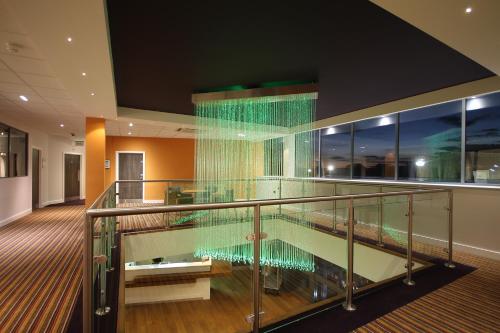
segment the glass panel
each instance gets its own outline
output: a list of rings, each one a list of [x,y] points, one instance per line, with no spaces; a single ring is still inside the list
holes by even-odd
[[[390,115],[357,122],[354,125],[354,151],[353,178],[382,178],[389,179],[394,178],[395,164],[395,149],[396,127],[397,115]]]
[[[488,95],[472,98],[466,100],[466,160],[465,181],[472,183],[479,183],[500,184],[500,93],[496,93]]]
[[[399,162],[399,179],[426,181],[439,181],[460,182],[461,138],[461,100],[401,113],[400,117]]]
[[[266,238],[261,240],[261,309],[262,313],[260,326],[264,327],[330,302],[345,297],[346,261],[346,240],[330,232],[332,225],[332,202],[326,202],[323,208],[316,204],[309,204],[270,206],[262,207],[261,220],[261,229]],[[370,283],[364,278],[360,286]]]
[[[321,158],[322,176],[326,178],[350,178],[351,158],[351,124],[347,124],[328,128],[321,130],[321,150],[320,148]]]
[[[13,128],[10,128],[10,137],[9,172],[9,177],[27,176],[27,135],[26,133]]]
[[[7,126],[0,123],[0,177],[7,177],[8,175],[8,136],[9,130]]]
[[[319,131],[312,131],[295,134],[295,177],[320,177],[319,169],[320,165],[319,158]],[[307,155],[309,156],[302,156]]]

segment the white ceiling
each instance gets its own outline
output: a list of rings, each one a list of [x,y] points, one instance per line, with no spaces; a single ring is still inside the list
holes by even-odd
[[[51,134],[68,135],[75,133],[77,137],[84,137],[85,117],[116,118],[116,101],[104,5],[102,0],[87,0],[83,1],[69,0],[0,0],[0,113],[7,113],[12,117],[22,119]],[[8,51],[7,42],[17,47],[17,52]],[[25,95],[30,101],[24,102],[20,100],[19,95]],[[66,41],[68,37],[72,38],[71,42]],[[86,72],[87,76],[82,76],[82,72]],[[64,128],[59,127],[64,122]]]
[[[500,0],[370,0],[374,3],[411,24],[458,51],[500,76]],[[471,7],[471,13],[466,13],[467,7]]]

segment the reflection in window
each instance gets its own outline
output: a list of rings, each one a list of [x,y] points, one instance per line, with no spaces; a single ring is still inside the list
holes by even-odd
[[[441,181],[460,182],[461,141],[461,101],[447,103],[400,113],[399,162],[399,179],[430,181]]]
[[[307,132],[302,132],[295,135],[295,177],[319,177],[319,131],[309,131]]]
[[[0,123],[0,177],[7,177],[8,175],[8,134],[9,130],[8,127]]]
[[[397,115],[390,115],[356,122],[354,125],[354,145],[353,168],[353,178],[394,178],[395,172],[395,159],[396,127]]]
[[[323,129],[321,131],[321,147],[320,151],[321,155],[321,165],[323,177],[330,178],[350,178],[351,160],[351,125],[347,124]]]
[[[9,176],[12,177],[23,176],[27,176],[27,134],[14,128],[10,128],[10,143],[9,166]]]
[[[466,153],[465,157],[466,161],[465,178],[465,182],[500,184],[500,93],[497,93],[488,95],[472,98],[466,100],[466,142],[465,149]]]

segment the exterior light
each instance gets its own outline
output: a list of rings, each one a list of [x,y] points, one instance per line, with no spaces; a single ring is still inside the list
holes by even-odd
[[[493,166],[494,168],[498,168],[500,166],[498,164],[494,164]]]
[[[334,132],[336,132],[334,127],[330,127],[332,128],[328,128],[326,132],[327,135],[334,134],[336,133]]]
[[[496,170],[492,168],[488,170],[492,171],[490,172],[495,172]]]
[[[388,117],[384,117],[380,118],[379,122],[379,126],[385,126],[391,124],[391,119]]]
[[[416,166],[418,167],[422,167],[426,165],[426,161],[425,160],[421,158],[422,159],[417,159],[415,163]]]
[[[307,170],[309,174],[310,173],[312,172],[312,169],[309,169]]]
[[[22,101],[27,102],[28,100],[28,98],[26,96],[22,95],[19,96],[19,97]]]
[[[332,171],[334,170],[334,165],[328,165],[327,170],[331,172]]]

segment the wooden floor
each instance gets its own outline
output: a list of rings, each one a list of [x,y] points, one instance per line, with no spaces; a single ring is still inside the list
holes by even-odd
[[[143,305],[131,305],[126,307],[126,332],[142,333],[157,332],[202,333],[215,332],[219,333],[246,332],[250,330],[251,326],[246,320],[246,316],[252,313],[252,296],[251,271],[246,265],[233,268],[233,276],[211,279],[211,299],[190,301],[160,303]],[[300,308],[311,304],[310,298],[306,297],[306,292],[299,288],[291,292],[282,291],[279,295],[263,294],[262,301],[262,309],[265,313],[264,321],[280,319],[296,311]]]
[[[43,208],[27,216],[0,228],[0,332],[64,332],[67,327],[82,284],[82,266],[83,220],[84,206],[65,206]]]

